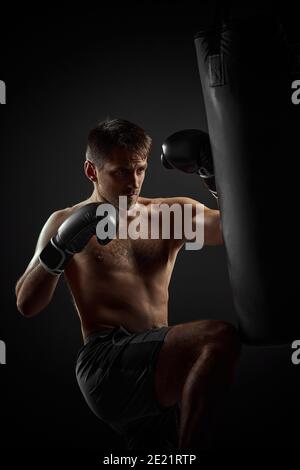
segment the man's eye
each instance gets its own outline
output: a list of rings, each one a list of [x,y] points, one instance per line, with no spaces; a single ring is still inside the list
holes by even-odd
[[[142,169],[137,170],[138,173],[140,174],[144,172],[146,170],[144,168]]]
[[[123,170],[119,170],[114,173],[118,176],[122,176],[125,175],[125,171]]]

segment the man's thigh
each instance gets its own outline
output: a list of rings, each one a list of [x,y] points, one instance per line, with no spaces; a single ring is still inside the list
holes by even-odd
[[[235,333],[234,327],[229,324],[222,321],[214,320],[201,320],[175,325],[169,329],[164,339],[164,342],[159,352],[155,368],[155,392],[156,398],[161,406],[171,406],[178,402],[181,398],[182,390],[188,374],[196,360],[200,355],[204,347],[210,343],[227,341],[234,337]]]

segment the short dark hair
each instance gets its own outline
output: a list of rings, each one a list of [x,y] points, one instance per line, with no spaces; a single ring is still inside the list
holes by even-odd
[[[108,118],[101,122],[93,129],[89,133],[86,155],[86,159],[94,163],[97,167],[101,167],[103,164],[109,157],[114,147],[121,147],[133,153],[133,155],[139,155],[141,158],[146,159],[150,152],[152,144],[152,140],[141,127],[126,120],[122,119],[110,119]]]

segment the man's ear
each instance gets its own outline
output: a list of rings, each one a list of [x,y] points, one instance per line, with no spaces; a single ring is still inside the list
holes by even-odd
[[[89,180],[93,182],[97,181],[97,174],[95,166],[90,160],[85,160],[84,165],[84,170],[85,174]]]

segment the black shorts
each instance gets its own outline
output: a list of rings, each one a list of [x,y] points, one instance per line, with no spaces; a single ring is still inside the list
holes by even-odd
[[[159,351],[164,341],[165,336],[172,326],[160,327],[147,330],[141,333],[131,333],[121,326],[108,330],[102,330],[88,337],[86,343],[78,352],[76,364],[76,375],[79,386],[89,406],[96,415],[124,438],[129,449],[144,450],[174,450],[178,448],[178,438],[180,409],[179,403],[169,407],[162,407],[155,396],[154,370]]]

